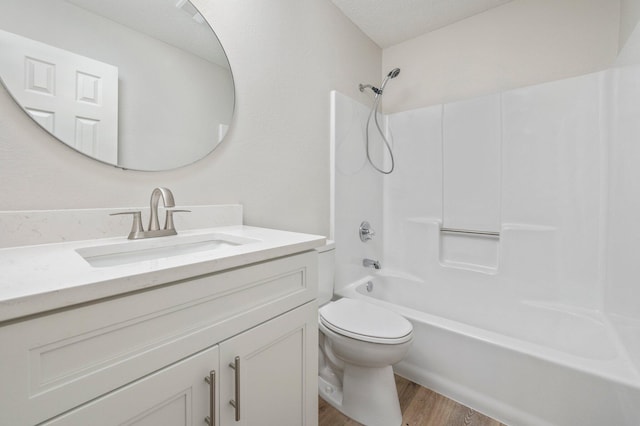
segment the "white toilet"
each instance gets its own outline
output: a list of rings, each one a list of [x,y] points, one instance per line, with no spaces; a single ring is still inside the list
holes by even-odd
[[[413,339],[413,328],[411,323],[401,316],[393,312],[363,301],[345,298],[330,302],[333,295],[334,255],[335,244],[331,243],[317,249],[319,256],[319,323],[320,335],[319,370],[319,393],[322,398],[344,414],[355,420],[368,426],[401,426],[402,419],[392,366],[404,358]]]

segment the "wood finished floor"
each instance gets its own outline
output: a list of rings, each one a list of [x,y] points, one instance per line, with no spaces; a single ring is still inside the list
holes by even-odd
[[[403,419],[402,426],[506,426],[499,422],[432,391],[396,375],[396,382]],[[319,403],[319,426],[358,426],[362,424],[348,418],[320,398]]]

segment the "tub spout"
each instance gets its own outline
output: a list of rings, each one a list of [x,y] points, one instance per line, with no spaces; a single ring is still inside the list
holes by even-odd
[[[371,259],[366,258],[364,259],[363,259],[362,263],[364,267],[372,267],[376,269],[377,270],[381,269],[381,265],[380,265],[379,261]]]

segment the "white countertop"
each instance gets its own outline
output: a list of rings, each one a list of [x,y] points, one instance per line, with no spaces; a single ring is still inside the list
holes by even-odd
[[[130,241],[122,237],[27,246],[0,249],[0,322],[148,288],[167,283],[309,250],[325,244],[325,238],[320,236],[238,225],[180,232],[179,237],[196,236],[201,234],[218,233],[256,240],[246,244],[193,253],[104,267],[92,267],[75,249],[116,244],[139,244],[153,239]],[[152,240],[177,238],[170,236],[157,238]]]

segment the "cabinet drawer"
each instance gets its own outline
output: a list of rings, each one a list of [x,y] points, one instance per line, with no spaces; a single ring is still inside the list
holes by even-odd
[[[142,377],[315,298],[317,291],[317,254],[313,251],[156,287],[148,291],[136,293],[18,322],[0,327],[0,372],[3,383],[0,392],[0,424],[22,425],[38,423]]]

